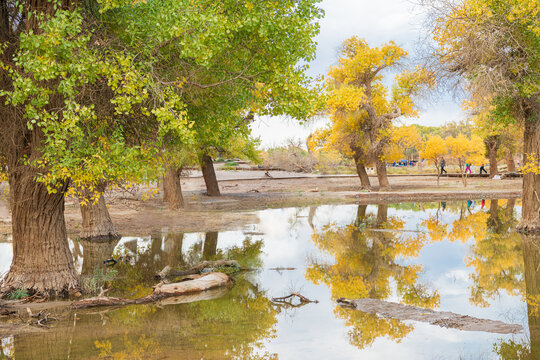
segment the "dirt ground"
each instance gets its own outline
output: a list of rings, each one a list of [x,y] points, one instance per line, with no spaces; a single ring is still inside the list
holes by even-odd
[[[391,187],[390,192],[360,191],[360,182],[357,176],[318,176],[274,171],[269,173],[271,177],[265,176],[264,171],[218,171],[217,175],[220,185],[222,196],[212,198],[205,195],[204,181],[198,172],[192,172],[190,176],[182,179],[182,184],[186,205],[185,209],[177,211],[169,211],[160,193],[146,201],[140,200],[146,188],[134,193],[108,193],[106,197],[111,216],[119,232],[125,235],[147,235],[153,232],[170,230],[190,232],[197,231],[216,231],[238,228],[257,221],[257,217],[252,211],[269,208],[316,205],[335,203],[368,203],[479,199],[484,198],[516,198],[521,197],[522,178],[495,180],[484,178],[469,178],[466,189],[459,178],[441,178],[439,187],[434,176],[389,176]],[[69,197],[66,201],[66,219],[69,235],[76,236],[80,230],[81,218],[78,201]],[[0,199],[0,237],[10,234],[10,220],[6,199]],[[378,185],[376,177],[370,177],[372,184],[376,190]]]

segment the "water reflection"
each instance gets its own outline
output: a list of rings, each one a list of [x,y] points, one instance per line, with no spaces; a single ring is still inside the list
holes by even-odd
[[[404,223],[397,217],[388,217],[388,205],[378,205],[375,218],[366,216],[366,205],[358,205],[356,221],[346,227],[326,226],[319,232],[313,232],[313,241],[323,251],[331,254],[334,260],[332,264],[315,262],[307,268],[306,277],[317,284],[323,283],[330,288],[333,298],[345,297],[351,299],[364,298],[387,299],[392,294],[391,279],[395,282],[400,301],[406,304],[432,308],[439,304],[440,297],[437,292],[420,283],[418,278],[421,267],[413,265],[403,266],[397,262],[398,258],[415,256],[428,239],[423,233],[413,232],[402,232]],[[350,329],[349,333],[350,341],[360,348],[370,346],[376,338],[385,336],[398,342],[412,330],[414,326],[392,319],[386,319],[377,316],[336,306],[335,311],[337,316],[345,320]]]
[[[178,233],[166,231],[143,238],[126,237],[119,241],[102,243],[78,242],[72,245],[74,256],[79,259],[81,274],[89,276],[109,258],[125,258],[113,267],[117,274],[110,295],[138,297],[148,294],[155,283],[154,275],[166,266],[187,268],[200,261],[226,258],[238,260],[242,266],[255,270],[237,274],[234,286],[209,292],[193,303],[175,303],[175,299],[154,304],[60,314],[62,319],[55,328],[42,334],[27,334],[5,337],[2,341],[2,358],[32,359],[41,358],[90,358],[251,359],[304,358],[323,359],[341,357],[389,358],[398,353],[405,359],[427,358],[473,358],[540,359],[540,237],[522,236],[512,231],[520,211],[519,201],[483,201],[412,204],[323,206],[306,208],[265,210],[259,213],[260,223],[238,231],[195,233]],[[369,297],[508,322],[518,322],[528,329],[528,335],[497,335],[479,332],[467,333],[409,321],[399,321],[336,306],[335,300],[340,297],[353,298]],[[320,302],[289,311],[272,303],[270,298],[286,295],[295,290]],[[272,271],[273,267],[295,267],[292,271]]]

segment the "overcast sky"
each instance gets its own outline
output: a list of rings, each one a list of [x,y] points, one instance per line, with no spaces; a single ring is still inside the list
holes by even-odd
[[[370,46],[377,46],[392,40],[407,50],[412,58],[422,34],[420,12],[410,1],[404,0],[323,0],[321,5],[325,12],[325,16],[320,22],[320,33],[316,40],[318,44],[316,60],[310,64],[310,74],[314,76],[327,73],[330,66],[336,63],[338,56],[338,48],[345,39],[355,35],[366,39]],[[282,144],[289,138],[304,140],[315,128],[325,126],[326,120],[322,119],[313,122],[308,126],[301,125],[292,120],[280,118],[262,118],[256,120],[252,127],[253,135],[261,138],[263,148]],[[452,100],[452,96],[448,96],[443,99],[433,100],[425,104],[421,104],[421,114],[419,118],[413,119],[403,119],[399,121],[406,124],[439,125],[449,121],[462,120],[464,116],[457,101]]]

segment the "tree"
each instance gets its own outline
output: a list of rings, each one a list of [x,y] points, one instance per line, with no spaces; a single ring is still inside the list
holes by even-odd
[[[540,26],[538,20],[540,4],[537,0],[520,0],[510,1],[488,0],[482,1],[464,0],[457,3],[444,0],[429,2],[434,13],[433,36],[437,44],[436,57],[445,73],[461,77],[470,93],[494,106],[492,113],[494,121],[503,122],[512,119],[524,125],[524,164],[537,165],[540,146]],[[523,210],[520,230],[533,232],[540,231],[540,202],[537,195],[540,191],[540,174],[536,165],[526,169],[523,184]]]
[[[398,161],[406,157],[410,162],[413,158],[413,157],[419,154],[418,152],[422,145],[422,138],[416,126],[413,125],[409,126],[391,127],[391,137],[389,145],[385,151],[385,159],[390,162],[393,161]]]
[[[483,139],[487,151],[486,152],[489,160],[490,168],[489,174],[490,178],[498,174],[498,163],[497,154],[502,141],[502,133],[504,132],[505,128],[504,124],[492,121],[489,110],[478,108],[474,108],[474,102],[471,107],[476,113],[474,114],[473,121],[475,125],[474,133]]]
[[[438,135],[430,136],[425,142],[424,147],[421,153],[421,157],[426,159],[434,165],[436,169],[437,173],[437,185],[439,185],[439,181],[441,173],[440,167],[441,161],[448,151],[446,147],[445,141]]]
[[[483,142],[478,136],[473,135],[470,139],[461,134],[456,137],[448,137],[445,142],[447,147],[449,156],[457,161],[461,175],[462,181],[465,187],[467,186],[467,175],[465,172],[465,165],[468,164],[470,165],[474,163],[479,164],[483,163],[484,158],[483,155],[484,151]]]
[[[226,150],[234,139],[249,140],[249,126],[255,115],[288,115],[297,119],[306,119],[315,111],[320,97],[305,74],[306,67],[298,63],[311,61],[315,53],[315,43],[313,39],[319,30],[317,21],[323,13],[316,5],[319,0],[297,0],[276,2],[268,1],[247,2],[241,7],[234,1],[228,1],[215,14],[226,22],[228,31],[224,44],[217,44],[211,49],[212,57],[203,63],[186,59],[174,72],[175,83],[181,86],[187,113],[193,125],[194,138],[191,144],[173,142],[163,150],[174,153],[170,158],[175,159],[174,152],[181,151],[195,154],[197,163],[202,169],[208,195],[217,197],[220,193],[211,158],[219,151]],[[173,161],[167,165],[173,171],[181,167],[183,163]],[[182,206],[169,201],[169,208],[174,209]],[[176,194],[174,198],[181,198],[181,194]]]
[[[388,189],[389,185],[386,173],[386,162],[384,156],[384,150],[390,142],[390,132],[393,121],[397,118],[403,116],[413,117],[418,115],[413,99],[435,83],[430,73],[424,69],[418,68],[398,74],[394,79],[391,91],[385,86],[383,72],[397,68],[407,53],[392,41],[378,48],[370,48],[366,41],[353,36],[344,42],[340,52],[341,57],[338,61],[338,65],[331,68],[328,75],[328,106],[332,122],[332,134],[338,137],[347,137],[348,151],[353,154],[356,163],[361,165],[360,170],[364,168],[365,164],[373,162],[376,166],[380,189]],[[369,185],[363,182],[363,186]]]
[[[64,220],[64,196],[69,187],[94,189],[99,182],[125,180],[142,177],[149,181],[161,174],[161,151],[168,146],[194,143],[193,121],[188,120],[183,86],[191,83],[189,78],[176,77],[185,63],[209,68],[235,43],[230,41],[246,33],[254,35],[241,47],[249,53],[257,52],[259,56],[252,59],[272,58],[280,71],[301,76],[302,70],[295,66],[297,60],[313,52],[312,36],[317,32],[316,20],[321,14],[314,1],[259,2],[256,9],[249,2],[240,7],[237,1],[212,2],[208,1],[121,2],[79,3],[38,1],[20,6],[9,3],[4,11],[0,39],[5,46],[1,59],[2,65],[0,135],[0,157],[8,171],[11,194],[14,252],[12,267],[4,279],[3,286],[52,294],[72,291],[79,286],[68,245]],[[268,88],[277,82],[271,67],[267,62],[258,67]],[[285,42],[297,43],[295,49],[282,47]],[[249,75],[235,70],[237,79]],[[222,75],[227,80],[236,76],[228,73]],[[240,66],[247,57],[241,57],[236,66]],[[276,35],[275,41],[268,41],[268,36]],[[260,14],[259,23],[251,21]]]
[[[64,218],[64,196],[70,184],[77,188],[95,188],[96,183],[103,180],[129,178],[134,174],[149,171],[160,140],[166,134],[182,136],[187,135],[186,120],[180,111],[180,102],[167,86],[157,86],[146,73],[148,62],[135,57],[136,52],[120,40],[114,45],[109,41],[112,36],[105,31],[95,31],[103,25],[103,30],[109,27],[86,6],[58,2],[40,1],[21,5],[11,4],[1,13],[3,26],[0,38],[5,47],[1,57],[2,69],[0,119],[0,154],[9,175],[12,217],[14,258],[11,267],[2,284],[7,288],[17,288],[51,294],[63,293],[77,289],[79,285],[68,246]]]

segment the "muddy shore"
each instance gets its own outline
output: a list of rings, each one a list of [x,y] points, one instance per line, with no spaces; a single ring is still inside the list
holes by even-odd
[[[149,189],[141,189],[137,192],[129,193],[109,192],[106,197],[110,214],[119,232],[128,235],[144,235],[165,230],[170,230],[190,232],[197,231],[216,231],[238,228],[257,221],[257,217],[252,212],[260,209],[299,206],[310,206],[337,203],[381,203],[506,198],[521,198],[522,179],[518,178],[499,180],[493,180],[485,178],[468,178],[468,186],[464,187],[459,178],[442,177],[438,186],[435,176],[390,176],[391,191],[379,192],[376,176],[370,178],[375,191],[360,191],[360,183],[358,178],[353,176],[334,176],[324,177],[282,172],[270,172],[272,178],[266,177],[263,171],[217,171],[222,197],[209,197],[205,195],[204,181],[198,172],[192,172],[189,177],[183,178],[182,183],[186,205],[185,209],[177,211],[169,211],[159,192],[152,198],[142,201],[142,195]],[[69,235],[76,236],[80,230],[81,218],[78,200],[69,197],[66,201],[66,219]],[[7,236],[10,232],[9,213],[6,199],[0,199],[0,235]]]

